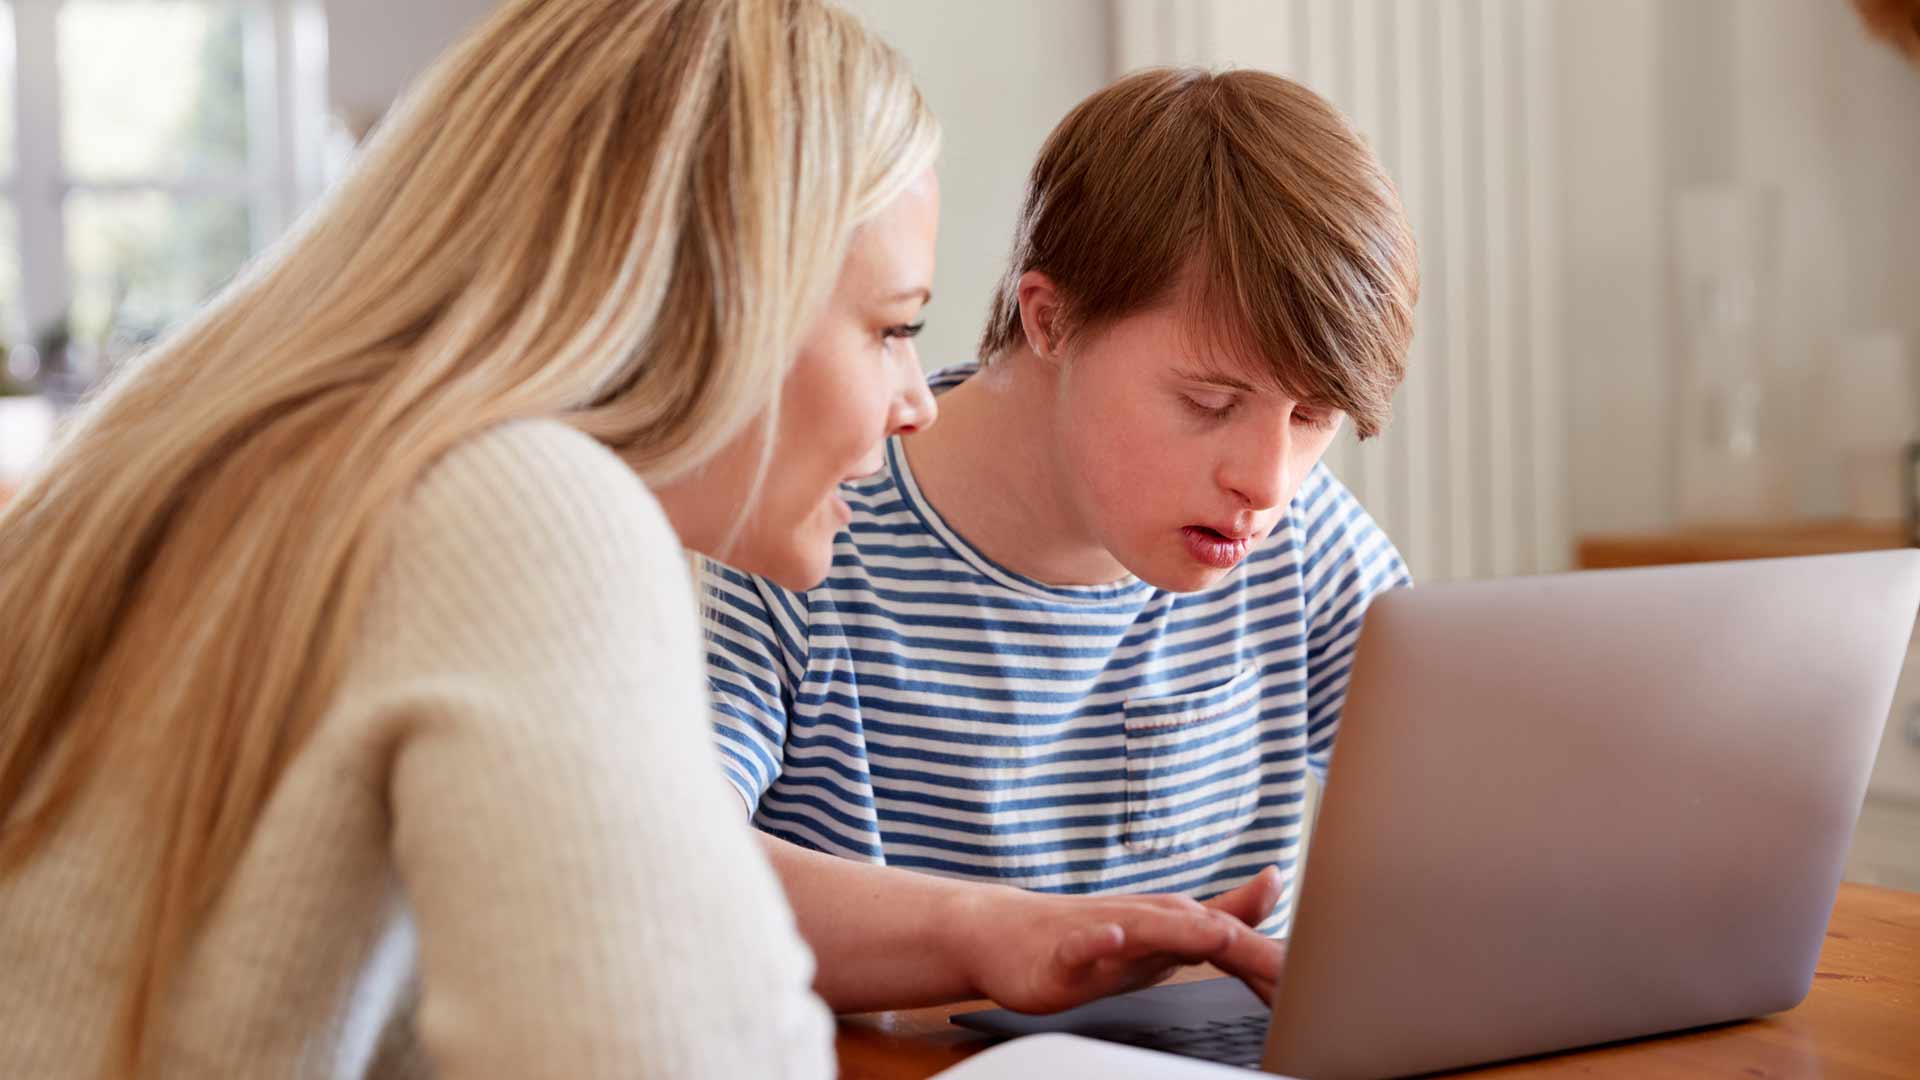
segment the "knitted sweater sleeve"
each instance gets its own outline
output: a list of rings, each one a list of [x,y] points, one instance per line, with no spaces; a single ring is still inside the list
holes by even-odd
[[[470,441],[430,470],[399,516],[359,647],[386,729],[393,856],[418,932],[422,981],[418,1031],[441,1076],[668,1077],[809,1077],[832,1075],[831,1018],[810,989],[812,958],[722,776],[709,736],[697,611],[676,537],[645,485],[597,442],[556,422],[521,422]]]

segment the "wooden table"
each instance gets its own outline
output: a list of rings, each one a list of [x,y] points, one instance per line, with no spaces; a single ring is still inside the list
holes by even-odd
[[[1599,534],[1580,537],[1576,546],[1575,565],[1581,570],[1856,552],[1907,546],[1908,532],[1900,524],[1833,521],[1702,527],[1657,533]]]
[[[1472,1072],[1474,1076],[1515,1077],[1564,1076],[1635,1078],[1739,1077],[1910,1080],[1920,1077],[1920,894],[1850,884],[1842,886],[1808,998],[1793,1010],[1756,1020],[1548,1057]],[[975,1003],[841,1017],[836,1049],[843,1080],[888,1080],[928,1077],[992,1043],[987,1038],[948,1024],[949,1014],[987,1006]],[[1200,968],[1186,978],[1212,977],[1216,972]]]

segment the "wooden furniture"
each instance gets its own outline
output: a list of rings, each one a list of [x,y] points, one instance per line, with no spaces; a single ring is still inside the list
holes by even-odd
[[[1605,534],[1582,537],[1576,545],[1575,564],[1580,570],[1853,552],[1903,547],[1909,543],[1904,529],[1896,524],[1863,524],[1847,522],[1817,522],[1758,526],[1705,527],[1646,534]]]
[[[1578,569],[1600,569],[1757,558],[1847,553],[1902,547],[1910,543],[1906,528],[1894,523],[1868,524],[1840,521],[1685,529],[1661,533],[1592,535],[1580,538],[1575,549]],[[1920,638],[1916,638],[1900,683],[1846,871],[1847,879],[1920,890],[1920,750],[1904,733],[1910,717],[1920,717]]]
[[[1797,1008],[1761,1019],[1538,1058],[1463,1074],[1503,1078],[1571,1076],[1647,1080],[1709,1076],[1806,1077],[1912,1080],[1920,1075],[1920,894],[1851,884],[1842,885],[1809,995]],[[966,1004],[842,1017],[839,1024],[837,1051],[842,1080],[899,1080],[929,1077],[992,1043],[988,1038],[948,1024],[950,1014],[988,1006],[983,1001]],[[1187,978],[1210,977],[1218,973],[1203,968],[1186,974]]]

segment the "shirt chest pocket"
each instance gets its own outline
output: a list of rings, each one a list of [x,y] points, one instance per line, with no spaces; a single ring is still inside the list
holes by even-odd
[[[1126,809],[1125,845],[1135,852],[1170,852],[1226,844],[1250,822],[1258,806],[1260,773],[1259,706],[1259,667],[1250,664],[1221,685],[1184,694],[1128,700],[1125,705]]]

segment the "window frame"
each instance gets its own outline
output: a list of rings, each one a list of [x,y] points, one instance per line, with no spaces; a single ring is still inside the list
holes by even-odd
[[[61,145],[62,111],[57,28],[60,9],[71,0],[12,0],[15,131],[14,174],[0,177],[0,196],[10,200],[17,219],[22,296],[7,298],[6,308],[25,324],[0,327],[0,340],[29,341],[70,311],[73,284],[67,244],[66,203],[69,195],[157,192],[172,200],[242,197],[251,211],[252,248],[257,252],[285,230],[322,189],[326,122],[326,32],[321,0],[207,0],[203,2],[249,11],[245,48],[249,149],[245,172],[222,178],[137,177],[104,182],[79,179],[68,172]]]

